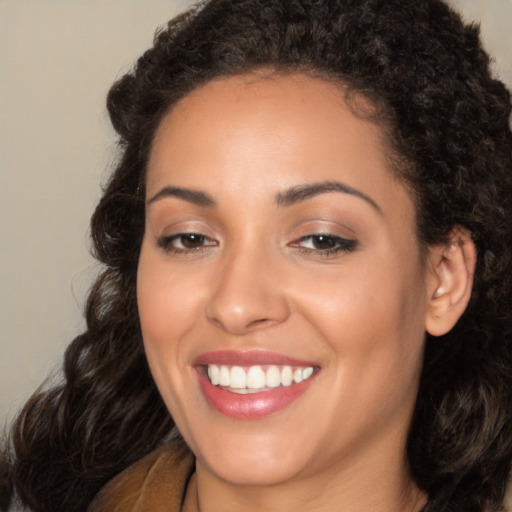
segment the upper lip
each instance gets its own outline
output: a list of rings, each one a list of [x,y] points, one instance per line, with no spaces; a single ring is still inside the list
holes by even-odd
[[[314,362],[302,360],[278,353],[267,351],[252,351],[218,350],[204,353],[195,358],[193,362],[193,366],[199,366],[213,364],[219,365],[234,366],[275,365],[284,365],[304,367],[318,366]]]

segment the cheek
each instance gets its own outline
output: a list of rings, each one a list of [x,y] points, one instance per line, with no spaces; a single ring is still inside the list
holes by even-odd
[[[192,325],[198,314],[198,288],[194,282],[194,273],[184,275],[171,271],[168,264],[161,257],[153,255],[153,251],[144,249],[144,244],[140,256],[137,279],[137,298],[140,321],[146,345],[160,344],[169,345],[174,340],[183,336]]]
[[[372,424],[384,428],[385,423],[394,419],[408,417],[415,401],[422,362],[424,332],[421,315],[416,311],[420,303],[412,297],[406,284],[401,285],[394,279],[375,280],[368,276],[369,286],[362,286],[363,273],[357,279],[359,286],[346,275],[345,286],[324,282],[323,292],[304,294],[301,301],[302,309],[310,324],[314,325],[330,354],[326,358],[325,375],[329,380],[329,388],[333,393],[328,406],[337,420],[331,423],[336,426],[341,422],[350,423],[355,431],[362,433],[372,429]],[[338,434],[335,428],[331,433],[333,438]]]
[[[391,372],[415,372],[418,360],[421,356],[424,335],[425,291],[421,267],[412,260],[399,268],[385,262],[384,258],[373,258],[367,262],[359,261],[359,265],[348,270],[339,270],[329,275],[317,275],[313,278],[304,277],[301,281],[301,287],[295,289],[296,304],[302,315],[319,332],[338,362],[346,366],[350,360],[350,371],[356,373],[374,371],[387,376]]]
[[[137,280],[137,294],[138,308],[146,356],[155,382],[168,408],[173,411],[176,420],[184,416],[183,407],[178,397],[184,396],[186,390],[180,377],[184,372],[188,372],[186,345],[180,342],[192,328],[198,316],[193,284],[183,276],[169,271],[169,266],[161,256],[143,244],[139,261]]]

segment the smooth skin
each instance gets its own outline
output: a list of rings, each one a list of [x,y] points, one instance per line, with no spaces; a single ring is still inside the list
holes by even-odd
[[[405,443],[417,392],[426,330],[436,335],[449,331],[467,306],[476,254],[468,232],[454,229],[452,245],[429,247],[424,259],[415,233],[415,207],[407,189],[393,176],[385,141],[376,125],[355,115],[346,105],[341,86],[301,75],[249,75],[215,80],[187,95],[167,114],[156,133],[148,167],[146,228],[138,268],[138,303],[145,348],[154,379],[182,435],[196,457],[196,472],[190,483],[183,510],[204,512],[241,511],[419,511],[425,499],[409,476],[405,462]],[[194,360],[203,353],[225,349],[246,352],[263,350],[314,362],[318,372],[306,392],[280,412],[255,420],[225,417],[208,403],[200,388]]]

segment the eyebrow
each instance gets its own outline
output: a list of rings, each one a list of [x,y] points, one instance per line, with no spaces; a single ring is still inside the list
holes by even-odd
[[[166,186],[157,193],[157,194],[147,201],[148,206],[158,200],[169,197],[175,197],[199,206],[206,207],[216,207],[216,201],[209,195],[201,191],[171,186]]]
[[[338,181],[326,181],[312,184],[297,185],[277,194],[275,203],[279,206],[291,206],[319,195],[331,192],[339,192],[355,196],[365,201],[377,211],[382,214],[382,210],[374,200],[362,192]],[[147,201],[148,206],[158,200],[170,197],[175,197],[199,206],[212,208],[217,206],[216,201],[209,195],[201,191],[173,186],[166,186],[160,190],[157,194]]]
[[[374,200],[362,192],[338,181],[326,181],[322,182],[295,186],[278,194],[276,200],[277,206],[290,206],[322,194],[332,192],[339,192],[355,196],[363,200],[373,207],[378,212],[382,215],[382,210]]]

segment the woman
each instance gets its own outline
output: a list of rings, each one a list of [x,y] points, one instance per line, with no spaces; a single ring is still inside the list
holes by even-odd
[[[63,384],[32,397],[14,426],[10,480],[22,501],[35,510],[184,510],[335,510],[470,511],[501,510],[512,458],[511,385],[511,266],[512,137],[508,124],[511,98],[503,85],[492,78],[476,32],[439,0],[265,0],[212,0],[170,22],[135,68],[112,87],[107,104],[124,153],[91,222],[97,258],[107,267],[91,291],[87,309],[87,329],[67,350]]]

